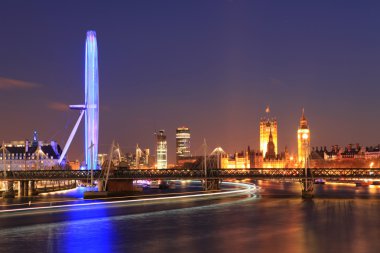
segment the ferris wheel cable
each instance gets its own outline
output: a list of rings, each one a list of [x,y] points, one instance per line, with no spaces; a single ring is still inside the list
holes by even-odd
[[[54,139],[58,140],[59,139],[56,137],[61,135],[59,142],[63,142],[65,137],[63,137],[64,134],[67,130],[68,132],[69,126],[73,123],[75,118],[73,114],[72,114],[67,111],[68,112],[65,112],[66,121],[63,127],[59,128],[55,133],[51,135],[50,140],[54,140]]]

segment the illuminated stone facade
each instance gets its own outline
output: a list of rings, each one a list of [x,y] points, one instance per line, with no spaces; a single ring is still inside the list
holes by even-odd
[[[270,130],[269,140],[267,144],[267,152],[265,154],[265,159],[269,159],[268,160],[272,159],[276,159],[276,151],[275,153],[276,148],[275,143],[274,145],[272,134]]]
[[[17,170],[46,170],[56,168],[58,168],[58,160],[62,152],[60,146],[54,141],[47,143],[42,142],[37,139],[37,134],[35,131],[33,139],[33,142],[25,141],[13,141],[9,143],[4,143],[0,147],[0,170],[4,170],[4,165],[6,170],[10,171]]]
[[[260,122],[260,151],[265,155],[267,152],[267,147],[269,140],[270,132],[272,135],[272,137],[275,148],[275,153],[277,156],[278,152],[277,131],[277,120],[274,118],[269,118],[269,108],[267,108],[266,113],[267,111],[267,115],[266,117],[261,119]]]
[[[326,147],[313,147],[310,155],[311,159],[310,167],[315,168],[380,168],[380,145],[376,146],[366,147],[361,146],[358,144],[348,144],[345,148],[338,145],[334,145],[329,149]]]
[[[221,168],[224,169],[245,169],[250,168],[251,164],[250,163],[249,154],[247,150],[246,152],[236,153],[232,156],[225,155],[221,157]]]
[[[288,163],[285,159],[281,158],[282,159],[266,160],[265,161],[264,159],[262,168],[289,168]]]
[[[306,157],[308,157],[310,153],[310,131],[308,125],[308,123],[304,115],[304,111],[303,109],[302,114],[300,121],[300,124],[297,132],[298,146],[298,160],[299,164],[303,167],[305,165]]]
[[[288,153],[287,149],[285,149],[285,152],[280,152],[282,153],[275,156],[277,157],[264,157],[262,153],[260,152],[253,153],[251,166],[254,168],[295,168],[297,165],[295,161],[292,156]]]

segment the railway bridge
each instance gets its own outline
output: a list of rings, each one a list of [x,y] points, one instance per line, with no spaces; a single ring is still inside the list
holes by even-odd
[[[280,169],[268,168],[251,168],[249,169],[176,169],[134,170],[118,169],[110,171],[107,176],[104,170],[96,170],[91,172],[90,170],[41,170],[5,171],[0,171],[0,179],[8,182],[8,187],[7,192],[12,193],[15,181],[19,187],[18,192],[26,192],[22,188],[26,185],[33,186],[35,181],[49,181],[88,180],[92,176],[99,182],[104,181],[106,177],[108,181],[120,184],[132,184],[133,180],[145,179],[178,180],[202,180],[205,186],[205,190],[215,189],[219,189],[219,184],[222,180],[235,179],[277,180],[292,180],[299,181],[302,186],[302,197],[311,197],[313,193],[313,185],[315,179],[333,180],[359,180],[363,179],[380,180],[380,168],[315,168],[311,169],[289,168]]]

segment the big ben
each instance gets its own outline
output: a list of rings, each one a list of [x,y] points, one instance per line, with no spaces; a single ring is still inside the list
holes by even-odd
[[[305,159],[309,156],[310,150],[310,130],[308,126],[308,123],[304,115],[304,110],[302,110],[302,115],[300,120],[300,124],[297,132],[298,142],[298,160],[300,164],[300,165],[304,166],[307,159]]]

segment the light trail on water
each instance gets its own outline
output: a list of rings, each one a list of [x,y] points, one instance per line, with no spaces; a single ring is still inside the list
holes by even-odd
[[[228,182],[224,182],[221,184],[241,187],[244,189],[230,190],[221,192],[205,193],[186,195],[177,196],[159,197],[155,197],[139,199],[131,200],[121,200],[105,202],[98,202],[84,203],[72,204],[60,205],[37,207],[32,207],[12,209],[4,210],[0,210],[0,214],[5,213],[3,214],[10,213],[20,213],[24,211],[31,212],[29,211],[50,210],[72,207],[76,207],[81,208],[79,207],[104,206],[108,206],[118,204],[129,204],[147,202],[151,202],[168,200],[185,199],[210,197],[215,197],[235,195],[240,194],[248,194],[257,189],[255,185],[242,183]],[[105,200],[108,198],[103,198],[99,199],[93,199],[90,201],[99,200]]]

